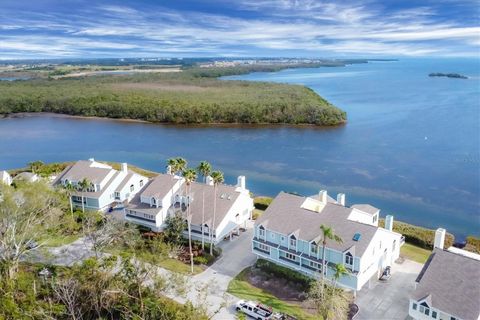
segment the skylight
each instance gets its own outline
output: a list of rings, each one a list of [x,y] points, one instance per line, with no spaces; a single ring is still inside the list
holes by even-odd
[[[361,234],[359,233],[355,233],[353,237],[354,242],[355,241],[359,241],[361,237]]]

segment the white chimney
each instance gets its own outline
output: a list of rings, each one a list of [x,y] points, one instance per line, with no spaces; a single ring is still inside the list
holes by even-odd
[[[94,162],[95,161],[94,158],[90,158],[88,159],[90,162]]]
[[[444,249],[444,245],[446,230],[442,228],[438,228],[435,232],[434,247],[435,248]]]
[[[245,176],[238,176],[237,181],[237,187],[239,187],[243,190],[247,189],[246,188],[246,180]]]
[[[170,165],[169,164],[166,168],[166,174],[171,175],[172,173],[172,169]]]
[[[338,193],[337,198],[338,205],[339,204],[343,206],[345,206],[345,201],[346,197],[344,193]]]
[[[128,173],[128,167],[127,163],[122,163],[121,166],[121,171],[126,173],[127,171]]]
[[[322,203],[326,204],[327,202],[327,191],[325,190],[321,190],[319,193],[319,199]]]
[[[391,215],[387,215],[385,219],[385,229],[390,230],[388,231],[392,231],[393,229],[393,225],[394,217]]]
[[[214,185],[214,182],[212,177],[211,176],[207,176],[206,179],[206,184],[212,186]]]

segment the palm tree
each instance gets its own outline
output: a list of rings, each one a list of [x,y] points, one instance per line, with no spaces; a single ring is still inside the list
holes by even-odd
[[[348,271],[344,264],[337,264],[335,265],[334,282],[334,287],[336,287],[337,282],[339,278],[348,273]]]
[[[70,206],[70,210],[73,217],[73,208],[72,195],[75,190],[75,188],[71,182],[67,182],[64,186],[65,191],[69,199]]]
[[[179,172],[183,173],[187,168],[187,162],[184,158],[180,157],[175,158],[177,165],[176,169],[178,170],[175,172]]]
[[[202,175],[204,179],[204,183],[206,183],[206,179],[209,174],[210,174],[212,169],[211,164],[206,161],[201,161],[197,168],[196,169],[198,173]]]
[[[322,268],[321,272],[322,292],[322,296],[323,298],[324,280],[325,276],[327,273],[326,252],[327,240],[334,240],[335,242],[342,243],[343,241],[339,236],[335,234],[333,228],[326,226],[322,224],[320,228],[322,231]]]
[[[82,212],[85,212],[84,197],[85,196],[84,194],[88,189],[91,185],[91,182],[87,179],[85,178],[79,182],[78,185],[81,192],[82,206]]]
[[[213,180],[214,186],[214,201],[213,220],[212,227],[210,227],[211,240],[210,245],[210,254],[213,255],[213,245],[214,247],[213,240],[213,233],[215,230],[216,209],[217,188],[218,184],[223,183],[224,181],[224,177],[222,172],[220,171],[214,171],[210,174]]]
[[[196,172],[194,169],[190,169],[186,168],[183,172],[183,176],[186,182],[186,196],[188,200],[187,207],[187,225],[188,229],[189,247],[190,258],[191,270],[192,275],[194,271],[193,268],[193,255],[192,248],[191,227],[191,215],[190,200],[191,194],[190,196],[191,183],[196,180],[197,176]]]
[[[174,175],[176,173],[178,165],[177,160],[176,158],[171,158],[167,160],[167,167],[170,167],[170,173]]]

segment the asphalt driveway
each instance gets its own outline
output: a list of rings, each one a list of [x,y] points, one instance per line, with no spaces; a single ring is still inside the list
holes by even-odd
[[[424,265],[410,260],[404,260],[401,264],[395,263],[392,267],[392,276],[389,281],[385,282],[377,280],[372,282],[370,289],[367,283],[361,291],[357,293],[356,303],[360,307],[360,311],[355,319],[370,320],[402,320],[409,319],[408,313],[409,299],[409,295],[413,292],[415,279]]]

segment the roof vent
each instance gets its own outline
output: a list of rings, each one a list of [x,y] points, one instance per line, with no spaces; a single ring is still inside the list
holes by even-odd
[[[228,195],[227,198],[229,200],[231,200],[231,195]]]
[[[224,199],[226,195],[224,192],[220,197],[222,199]]]
[[[353,241],[359,241],[361,237],[361,234],[359,233],[355,233],[353,237]]]

